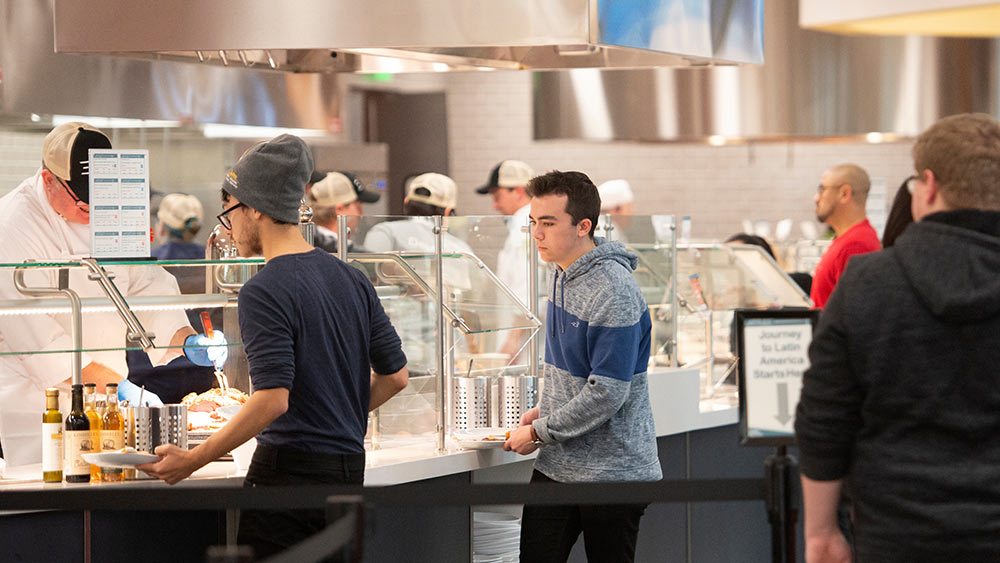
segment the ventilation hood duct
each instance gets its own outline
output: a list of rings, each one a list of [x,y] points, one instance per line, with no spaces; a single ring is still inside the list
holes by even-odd
[[[899,37],[844,36],[800,29],[797,1],[765,0],[767,62],[761,66],[639,70],[579,70],[539,73],[534,82],[534,132],[537,139],[569,138],[599,140],[670,141],[707,141],[714,144],[745,140],[784,140],[796,138],[864,138],[872,141],[919,134],[940,117],[960,112],[984,112],[997,116],[1000,109],[1000,45],[997,40],[911,36]]]
[[[255,0],[160,0],[153,2],[123,2],[119,0],[55,0],[55,50],[61,53],[95,53],[302,72],[379,72],[464,70],[478,68],[523,69],[622,68],[763,63],[763,0],[337,0],[286,0],[280,3]]]

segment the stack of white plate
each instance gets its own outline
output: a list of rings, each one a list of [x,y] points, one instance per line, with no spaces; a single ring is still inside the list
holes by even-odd
[[[519,559],[520,519],[514,515],[492,512],[475,512],[473,516],[473,563],[517,563]]]

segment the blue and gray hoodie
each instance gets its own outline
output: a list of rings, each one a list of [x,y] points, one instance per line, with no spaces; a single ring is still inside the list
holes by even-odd
[[[536,469],[557,482],[632,481],[654,481],[662,477],[648,392],[647,376],[651,323],[647,306],[631,273],[637,267],[637,256],[626,249],[622,243],[595,238],[597,247],[578,259],[565,272],[556,266],[548,307],[543,393],[539,405],[540,415],[532,425],[543,443],[535,463]]]

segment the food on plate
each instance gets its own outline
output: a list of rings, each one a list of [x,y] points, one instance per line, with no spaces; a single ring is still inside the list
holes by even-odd
[[[503,437],[496,436],[491,434],[486,436],[481,439],[483,441],[504,441],[510,438],[511,431],[507,431]]]
[[[219,388],[213,388],[201,394],[191,393],[184,397],[181,403],[187,406],[188,414],[188,432],[214,432],[226,424],[226,419],[217,412],[218,407],[244,404],[249,399],[248,395],[237,389],[230,387],[224,391]]]

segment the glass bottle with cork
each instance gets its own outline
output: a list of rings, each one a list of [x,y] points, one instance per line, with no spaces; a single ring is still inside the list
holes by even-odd
[[[106,407],[102,418],[101,431],[101,445],[102,451],[115,451],[121,449],[124,445],[125,439],[123,418],[118,408],[118,395],[117,384],[109,383],[106,387]],[[101,481],[106,482],[117,482],[122,481],[124,476],[122,468],[100,467]]]
[[[84,403],[85,413],[89,421],[91,436],[91,453],[99,453],[101,450],[101,416],[96,407],[96,383],[84,383]],[[101,479],[100,468],[96,465],[90,465],[90,480],[98,483]]]
[[[72,384],[71,411],[65,420],[64,429],[64,450],[63,471],[65,481],[71,483],[87,483],[90,479],[90,465],[82,458],[82,454],[91,452],[91,441],[90,422],[83,408],[83,384]]]
[[[58,388],[47,388],[45,392],[46,400],[46,409],[42,417],[42,461],[43,481],[47,483],[60,483],[63,479],[63,418],[58,405],[59,392]]]

